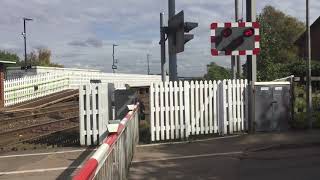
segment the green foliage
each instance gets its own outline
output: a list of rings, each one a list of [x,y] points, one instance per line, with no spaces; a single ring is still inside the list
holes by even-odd
[[[294,119],[291,123],[291,127],[295,129],[307,129],[309,127],[309,123],[307,113],[305,112],[298,112],[300,113],[295,113],[294,118]],[[320,112],[314,112],[312,116],[313,120],[313,127],[316,128],[320,128]]]
[[[53,63],[51,61],[51,51],[48,49],[38,49],[38,50],[36,53],[35,51],[31,52],[28,56],[28,61],[31,62],[31,65],[34,66],[54,67],[62,67],[64,66],[59,64]]]
[[[17,64],[13,66],[20,65],[21,61],[20,63],[20,59],[16,54],[5,51],[0,50],[0,60],[7,61],[12,61],[17,63]]]
[[[288,76],[292,74],[292,63],[301,63],[298,56],[298,50],[294,43],[303,32],[305,28],[304,24],[297,19],[293,17],[287,15],[271,6],[266,6],[258,17],[258,20],[260,24],[260,33],[261,39],[260,44],[261,52],[257,58],[257,79],[260,81],[267,81],[276,79]]]
[[[205,75],[205,79],[210,80],[218,80],[229,79],[231,78],[231,74],[230,70],[227,69],[223,67],[219,66],[215,63],[214,62],[208,65],[207,66],[207,74]]]
[[[36,51],[32,51],[29,55],[28,53],[27,61],[32,63],[31,64],[31,65],[36,66],[55,67],[62,67],[64,66],[59,64],[53,63],[51,61],[51,51],[48,49],[38,49],[36,53]],[[19,56],[16,54],[0,50],[0,60],[9,61],[13,61],[17,63],[9,66],[20,66],[24,65],[24,60],[20,60]]]

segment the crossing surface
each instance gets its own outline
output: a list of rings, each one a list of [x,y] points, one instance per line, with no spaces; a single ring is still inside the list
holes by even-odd
[[[94,151],[93,149],[73,148],[64,148],[66,149],[45,150],[34,151],[19,153],[9,153],[0,155],[0,179],[3,180],[9,179],[12,180],[32,180],[55,179],[67,179],[80,167],[82,162]]]
[[[148,146],[141,146],[136,149],[136,153],[130,169],[129,179],[133,180],[144,179],[148,180],[159,179],[203,179],[226,180],[241,179],[239,180],[274,179],[316,179],[320,178],[320,138],[320,132],[302,134],[304,133],[265,134],[238,136],[227,138],[180,144]]]

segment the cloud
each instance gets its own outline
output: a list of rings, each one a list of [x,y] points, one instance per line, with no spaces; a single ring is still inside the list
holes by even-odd
[[[86,43],[90,46],[98,48],[100,48],[104,45],[103,44],[102,40],[97,39],[93,38],[90,38],[86,40]]]
[[[146,54],[152,54],[151,72],[156,74],[160,72],[159,20],[159,13],[164,11],[167,22],[167,0],[162,1],[156,0],[93,0],[89,1],[77,0],[28,0],[28,3],[21,3],[21,0],[1,0],[0,13],[0,49],[10,50],[23,56],[23,41],[21,34],[23,28],[22,17],[30,17],[35,20],[27,23],[28,44],[28,51],[40,46],[51,49],[54,61],[63,64],[68,67],[89,68],[97,68],[107,72],[111,72],[112,56],[112,43],[120,45],[115,49],[116,57],[119,61],[118,72],[135,73],[146,73]],[[210,52],[210,34],[209,25],[214,21],[222,22],[234,20],[233,1],[184,0],[186,1],[176,1],[176,11],[185,10],[185,20],[199,22],[199,27],[193,31],[195,38],[186,45],[185,53],[178,54],[178,70],[180,76],[201,76],[205,73],[207,63],[214,62],[226,67],[230,67],[230,57],[211,57]],[[305,2],[298,0],[283,1],[273,0],[257,1],[258,13],[266,5],[272,5],[304,22],[305,16]],[[320,1],[311,1],[311,19],[312,23],[319,15]]]
[[[103,45],[103,41],[98,39],[93,38],[89,38],[86,40],[82,41],[78,40],[74,40],[68,43],[68,45],[78,47],[90,47],[101,48]]]

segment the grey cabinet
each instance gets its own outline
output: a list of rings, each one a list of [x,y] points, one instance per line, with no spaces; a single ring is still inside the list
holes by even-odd
[[[288,124],[291,119],[291,110],[292,104],[291,106],[292,101],[291,94],[291,87],[290,83],[283,82],[281,83],[276,83],[271,82],[267,83],[256,83],[255,86],[255,130],[258,132],[282,131],[287,131],[289,126]]]

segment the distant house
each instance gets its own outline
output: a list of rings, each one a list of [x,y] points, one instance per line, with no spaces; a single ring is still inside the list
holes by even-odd
[[[320,16],[311,26],[310,31],[311,29],[311,46],[312,60],[316,60],[320,61]],[[305,58],[307,53],[306,48],[306,32],[304,32],[298,39],[295,43],[298,46],[299,50],[299,55],[301,58]]]

